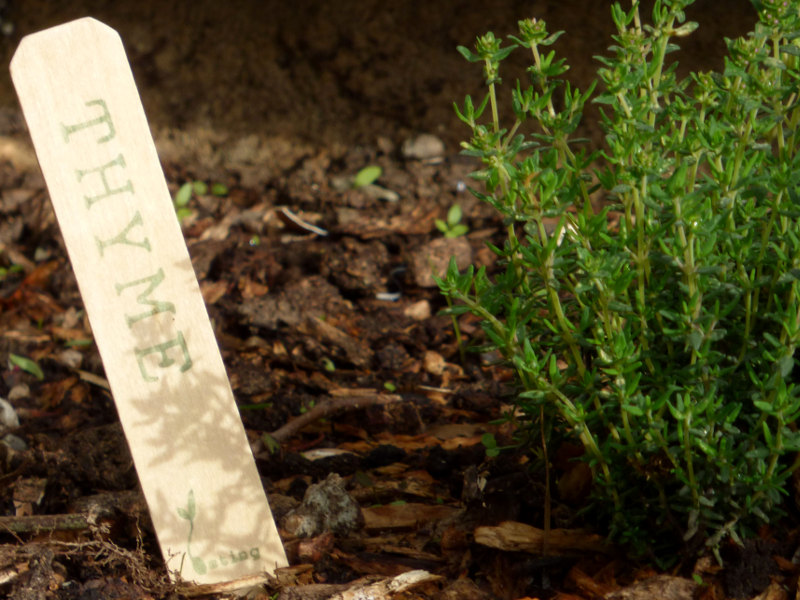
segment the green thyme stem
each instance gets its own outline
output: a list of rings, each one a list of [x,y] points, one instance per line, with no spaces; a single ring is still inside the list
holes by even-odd
[[[494,133],[498,133],[500,128],[499,121],[499,116],[496,95],[495,83],[492,80],[489,84],[490,103],[492,114],[492,124]],[[491,60],[486,58],[487,69],[491,69]]]
[[[565,140],[558,140],[555,145],[556,149],[559,154],[559,162],[562,164],[574,164],[575,157]],[[534,62],[538,72],[541,73],[541,57],[539,53],[537,44],[531,43],[530,47]],[[579,186],[581,190],[581,195],[584,205],[588,204],[591,208],[591,202],[585,181],[579,180]],[[555,118],[556,112],[552,99],[552,94],[547,96],[546,107],[551,118]],[[547,77],[543,74],[541,74],[539,84],[542,92],[547,92]],[[551,134],[550,130],[540,121],[543,130],[549,135]]]
[[[661,77],[662,77],[663,65],[670,36],[663,32],[672,30],[675,21],[675,17],[671,16],[658,39],[655,45],[653,56],[653,74],[647,78],[647,84],[649,91],[651,104],[648,121],[651,126],[655,125],[656,113],[656,109],[659,105]]]
[[[783,190],[777,196],[772,198],[772,204],[768,219],[761,233],[761,242],[755,269],[755,283],[761,282],[765,265],[764,260],[768,249],[770,240],[773,236],[773,232],[776,227],[777,221],[779,217],[779,208]],[[760,294],[760,290],[756,289],[754,297],[753,308],[754,313],[758,314]],[[772,301],[772,296],[767,291],[766,304],[768,311]]]
[[[549,386],[545,386],[540,389],[548,389],[549,394],[555,397],[567,410],[562,412],[570,425],[579,431],[579,437],[595,461],[599,464],[604,477],[610,486],[613,483],[609,467],[593,436],[585,423],[580,423],[569,416],[571,414],[577,414],[576,408],[572,401],[560,391]],[[504,330],[503,324],[480,304],[454,289],[451,293],[477,315],[483,318],[493,326],[498,334],[502,334]],[[519,344],[519,340],[515,340],[516,344],[514,348],[507,349],[511,356],[516,355],[525,356]],[[613,494],[615,505],[619,505],[619,500],[615,490]]]
[[[674,197],[673,204],[677,223],[676,227],[683,256],[682,270],[687,289],[687,295],[690,303],[694,302],[694,307],[691,314],[692,324],[696,323],[699,317],[702,306],[702,297],[697,284],[697,272],[695,263],[694,242],[694,235],[690,230],[687,236],[687,229],[682,211],[682,198]],[[692,347],[691,364],[695,364],[698,358],[697,348]]]
[[[698,497],[698,486],[695,478],[693,458],[692,435],[690,431],[690,415],[687,407],[683,408],[686,412],[681,424],[683,431],[683,439],[684,459],[686,466],[689,483],[692,499],[692,506],[696,508],[699,504]],[[690,402],[688,396],[683,402]]]
[[[562,410],[561,413],[570,426],[577,432],[584,447],[588,452],[590,457],[599,465],[604,479],[611,489],[613,502],[617,511],[620,507],[619,495],[614,485],[614,481],[607,460],[597,444],[596,440],[590,431],[586,423],[577,421],[571,415],[578,414],[574,403],[559,390],[551,387],[548,391],[568,410]]]
[[[750,143],[751,134],[753,129],[753,123],[756,117],[756,111],[755,109],[750,112],[749,117],[745,124],[745,127],[739,139],[734,159],[734,167],[730,179],[727,183],[725,191],[726,196],[738,187],[739,175],[746,150]]]
[[[538,51],[538,45],[533,42],[530,46],[537,72],[540,73],[540,87],[542,91],[547,91],[548,88],[547,83],[547,77],[542,73],[541,64],[541,58]],[[552,100],[552,95],[550,95],[547,100],[547,109],[550,116],[555,118],[556,112]]]
[[[563,335],[575,364],[578,370],[578,374],[581,379],[584,376],[586,369],[580,349],[573,334],[571,326],[566,318],[557,289],[551,284],[554,280],[553,267],[553,258],[551,254],[544,262],[542,278],[550,303],[551,310],[555,313],[556,320]]]
[[[508,183],[509,175],[506,171],[501,159],[500,158],[503,154],[503,148],[502,141],[498,138],[496,142],[496,146],[497,154],[494,158],[495,166],[497,166],[502,175],[499,182],[504,199],[508,199]],[[498,136],[500,131],[500,125],[495,82],[493,77],[488,84],[489,90],[490,108],[491,106],[493,132]],[[492,59],[488,58],[485,61],[487,73],[493,73],[497,70],[497,65],[493,64]]]
[[[795,147],[797,136],[797,130],[800,125],[800,108],[794,108],[791,112],[787,129],[791,132],[787,143],[784,149],[784,154],[780,159],[786,159],[795,155]],[[786,106],[794,106],[797,100],[797,94],[793,94],[786,102]]]
[[[451,313],[450,316],[456,342],[458,347],[460,360],[462,366],[466,366],[466,359],[464,346],[460,327],[456,315]],[[446,301],[449,309],[453,309],[453,303],[450,295],[446,295]]]
[[[645,354],[649,354],[649,343],[646,336],[648,328],[647,323],[645,302],[647,285],[650,278],[649,253],[649,245],[645,240],[645,216],[642,198],[647,192],[646,181],[643,178],[639,194],[634,189],[633,198],[633,203],[636,213],[636,220],[635,224],[637,235],[637,251],[635,255],[635,260],[637,272],[637,291],[636,295],[640,326],[639,341]],[[645,361],[647,366],[651,373],[655,373],[655,366],[648,356]]]

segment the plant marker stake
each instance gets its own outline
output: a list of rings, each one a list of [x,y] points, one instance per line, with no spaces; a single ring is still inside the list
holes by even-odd
[[[199,584],[252,583],[288,563],[256,468],[169,193],[123,45],[117,32],[92,18],[84,18],[24,37],[11,62],[11,73],[85,305],[170,576]]]

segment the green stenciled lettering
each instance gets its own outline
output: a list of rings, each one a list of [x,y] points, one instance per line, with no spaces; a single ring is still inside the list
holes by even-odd
[[[88,210],[97,202],[108,197],[125,192],[133,193],[133,183],[128,179],[125,184],[120,187],[112,189],[109,184],[106,172],[109,169],[116,166],[125,168],[126,164],[123,155],[121,154],[113,160],[99,167],[85,170],[76,170],[77,179],[80,183],[86,175],[93,174],[99,174],[104,190],[103,192],[95,196],[84,196]]]
[[[165,277],[163,269],[159,269],[154,275],[123,284],[115,284],[117,294],[120,296],[125,289],[136,286],[149,283],[148,287],[141,293],[137,297],[137,303],[150,305],[153,309],[142,312],[136,315],[126,315],[126,320],[129,327],[138,321],[145,318],[150,317],[162,312],[169,311],[174,313],[176,309],[174,303],[149,299],[156,287],[161,284]]]
[[[115,137],[115,128],[111,119],[110,113],[104,100],[99,99],[86,102],[86,107],[96,106],[100,106],[103,112],[100,117],[69,126],[61,123],[63,137],[65,142],[69,143],[70,135],[78,131],[100,125],[106,125],[108,130],[107,134],[99,137],[96,143],[106,143]]]
[[[143,226],[143,221],[140,213],[138,210],[125,228],[117,235],[105,241],[95,237],[99,252],[102,258],[106,248],[113,245],[122,244],[142,248],[149,252],[151,249],[149,238],[145,237],[142,241],[136,241],[132,240],[127,237],[131,230],[137,226]]]
[[[158,367],[165,369],[175,364],[175,360],[167,354],[169,350],[176,347],[180,349],[182,362],[179,367],[179,372],[184,372],[190,369],[193,364],[182,332],[179,331],[176,338],[141,350],[137,349],[135,351],[141,374],[144,380],[150,382],[158,381],[158,377],[153,376],[148,372],[144,361],[145,357],[151,354],[156,354],[160,356]]]

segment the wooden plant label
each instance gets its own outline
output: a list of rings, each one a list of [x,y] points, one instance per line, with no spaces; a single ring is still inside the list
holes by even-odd
[[[248,579],[288,564],[254,462],[169,193],[121,39],[113,29],[91,18],[84,18],[24,37],[11,62],[11,73],[89,317],[165,561],[173,576],[202,585]]]

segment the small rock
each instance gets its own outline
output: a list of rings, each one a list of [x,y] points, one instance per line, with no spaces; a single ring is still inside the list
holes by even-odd
[[[3,428],[14,428],[19,426],[19,419],[14,407],[6,400],[0,397],[0,424],[2,424]]]
[[[301,506],[287,515],[281,522],[281,527],[289,533],[298,537],[313,537],[327,531],[337,534],[346,534],[363,526],[363,516],[359,506],[345,490],[344,482],[338,474],[332,472],[325,481],[310,486],[306,492]]]
[[[693,598],[698,584],[690,579],[667,575],[658,575],[642,580],[627,587],[609,594],[605,597],[609,600],[649,600],[655,598],[666,600],[689,600]]]
[[[8,397],[9,402],[16,402],[20,400],[30,398],[30,389],[28,385],[23,383],[20,383],[11,388],[9,392]]]
[[[17,436],[12,434],[6,434],[0,442],[4,444],[13,450],[20,452],[24,451],[28,449],[26,442]]]
[[[410,365],[412,361],[408,353],[405,349],[403,345],[391,339],[385,346],[377,350],[376,356],[382,369],[397,371],[405,371]]]
[[[67,349],[61,352],[57,356],[57,361],[64,366],[75,369],[80,368],[83,360],[83,354],[79,351],[73,348],[74,349]]]
[[[402,154],[405,159],[418,160],[429,160],[440,159],[444,156],[445,150],[444,143],[436,136],[429,134],[420,134],[404,141],[401,150]]]
[[[335,541],[335,537],[331,532],[327,532],[319,536],[310,539],[300,540],[297,546],[297,556],[298,562],[307,563],[317,563],[330,553],[334,546]]]
[[[425,371],[433,375],[441,375],[444,371],[446,367],[445,359],[439,353],[429,350],[425,352],[423,360]]]
[[[465,270],[472,262],[472,249],[467,239],[463,237],[441,238],[435,239],[419,248],[413,254],[410,262],[414,280],[417,285],[424,288],[436,287],[437,283],[433,280],[434,275],[440,277],[446,274],[451,257],[455,257],[459,270]]]
[[[375,299],[381,301],[392,302],[396,302],[403,295],[399,292],[377,292],[375,295]]]
[[[369,184],[360,188],[359,188],[362,192],[373,198],[389,202],[397,202],[401,199],[397,192],[375,184]]]
[[[419,321],[428,319],[431,315],[431,308],[428,300],[421,300],[406,307],[403,312],[404,316],[408,317],[414,320]]]
[[[343,192],[352,189],[352,178],[344,175],[337,176],[333,176],[330,180],[329,184],[332,189],[338,192]]]

